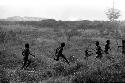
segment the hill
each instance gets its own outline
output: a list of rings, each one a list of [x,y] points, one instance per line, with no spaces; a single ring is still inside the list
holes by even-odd
[[[1,19],[1,21],[38,21],[45,20],[45,18],[35,17],[24,17],[16,16],[12,16],[14,17],[9,17],[6,19]]]

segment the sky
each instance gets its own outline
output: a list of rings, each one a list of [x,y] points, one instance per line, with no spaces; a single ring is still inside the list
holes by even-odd
[[[107,10],[107,9],[111,8],[113,4],[113,0],[0,0],[0,19],[2,19],[13,16],[18,16],[25,17],[23,16],[36,17],[47,18],[51,19],[62,20],[68,20],[72,21],[77,20],[108,20],[107,15],[106,17],[105,13]],[[119,19],[120,20],[125,20],[125,0],[114,0],[115,4],[115,8],[119,9],[121,11],[121,15]]]

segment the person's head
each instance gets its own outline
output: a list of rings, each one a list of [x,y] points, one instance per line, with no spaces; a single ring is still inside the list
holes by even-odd
[[[29,48],[29,44],[27,42],[25,45],[25,48]]]
[[[62,44],[61,42],[61,47],[64,47],[65,45],[64,41]]]
[[[125,43],[125,40],[122,40],[123,43]]]
[[[110,43],[110,40],[105,41],[108,43]]]
[[[99,44],[99,41],[96,41],[96,46],[100,45]]]

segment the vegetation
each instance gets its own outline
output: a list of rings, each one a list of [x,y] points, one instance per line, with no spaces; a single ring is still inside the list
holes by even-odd
[[[120,10],[112,8],[108,9],[108,11],[106,13],[107,16],[110,21],[113,21],[119,18],[120,14]]]
[[[125,80],[125,69],[124,71],[125,65],[125,59],[124,55],[121,55],[121,49],[117,48],[116,39],[118,42],[118,44],[121,44],[121,38],[120,40],[121,35],[124,36],[124,31],[125,23],[123,22],[116,22],[115,24],[108,21],[86,21],[88,20],[80,21],[56,21],[52,19],[48,19],[50,20],[46,20],[35,22],[36,21],[26,22],[20,22],[14,21],[16,22],[2,21],[0,23],[0,82],[3,83],[37,83],[39,82],[44,83],[84,83],[93,82],[97,83],[104,82],[124,82]],[[95,49],[95,42],[97,39],[100,43],[102,48],[104,48],[105,42],[108,39],[112,40],[111,41],[111,49],[110,55],[107,55],[103,54],[103,58],[100,60],[95,58],[95,55],[96,56],[94,51],[91,51],[94,53],[88,59],[84,59],[85,55],[84,54],[85,48],[87,47],[91,49]],[[25,71],[20,69],[22,65],[23,61],[22,50],[24,48],[24,44],[28,42],[30,45],[30,49],[32,53],[32,54],[36,55],[36,58],[29,57],[32,63]],[[55,50],[61,42],[66,42],[66,45],[64,49],[64,54],[70,62],[70,66],[66,64],[64,60],[62,59],[61,58],[59,62],[54,61],[53,58],[55,57],[54,54]]]

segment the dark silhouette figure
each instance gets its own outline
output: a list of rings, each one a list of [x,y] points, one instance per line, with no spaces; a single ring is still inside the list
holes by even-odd
[[[100,46],[98,41],[96,41],[96,54],[98,55],[95,57],[101,59],[102,57],[102,53],[103,51]]]
[[[107,40],[106,42],[105,49],[104,50],[105,54],[109,54],[109,50],[111,50],[110,45],[110,40]]]
[[[63,49],[65,45],[65,43],[61,43],[61,47],[60,45],[56,50],[56,54],[55,52],[56,58],[57,59],[53,59],[57,61],[59,60],[59,57],[63,57],[61,58],[65,59],[65,61],[69,64],[68,60],[66,58],[62,53]]]
[[[31,54],[29,48],[29,44],[27,42],[25,45],[25,49],[23,50],[22,55],[24,56],[23,61],[24,59],[24,63],[22,67],[22,68],[26,68],[30,65],[31,61],[28,59],[29,55],[32,55],[34,58],[35,56]]]
[[[85,59],[86,59],[90,56],[91,56],[90,52],[92,52],[87,49],[89,48],[85,49],[84,53],[85,51]]]
[[[122,47],[122,54],[125,54],[125,40],[122,40],[122,46],[117,46],[119,47],[117,48]]]

